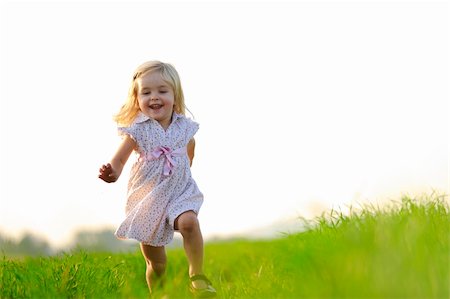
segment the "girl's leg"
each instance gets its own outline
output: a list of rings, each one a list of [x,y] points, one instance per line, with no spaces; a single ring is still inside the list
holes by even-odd
[[[198,297],[207,298],[216,297],[216,291],[212,286],[208,279],[203,274],[203,240],[197,216],[193,211],[188,211],[178,216],[175,222],[175,229],[179,230],[183,237],[184,242],[184,246],[189,263],[190,289],[193,294]]]
[[[198,274],[203,274],[203,239],[200,228],[199,222],[196,214],[192,211],[187,211],[176,218],[175,223],[175,229],[179,230],[183,237],[184,246],[186,254],[189,264],[189,274],[191,277]],[[195,287],[201,288],[206,287],[205,281],[195,281]]]
[[[154,287],[161,278],[161,277],[165,272],[167,259],[164,245],[161,247],[157,247],[146,245],[141,243],[141,250],[146,262],[147,267],[146,270],[146,279],[150,292],[152,291],[152,287]]]

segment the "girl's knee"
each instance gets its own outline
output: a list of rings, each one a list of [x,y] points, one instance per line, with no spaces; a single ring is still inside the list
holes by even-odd
[[[182,214],[177,218],[176,223],[176,227],[181,233],[182,234],[187,234],[195,232],[199,230],[199,223],[197,217],[197,216],[193,211],[189,211]]]
[[[147,264],[147,267],[151,267],[151,269],[157,276],[161,276],[165,273],[166,267],[166,262],[155,262],[149,261],[151,262]]]
[[[147,269],[150,271],[154,272],[155,274],[159,276],[163,274],[165,272],[167,259],[164,247],[154,247],[149,245],[141,244],[141,249],[147,265]]]

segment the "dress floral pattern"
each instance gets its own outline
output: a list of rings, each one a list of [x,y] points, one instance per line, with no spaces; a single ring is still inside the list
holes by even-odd
[[[129,238],[138,240],[144,244],[154,246],[164,246],[173,239],[175,219],[184,212],[191,210],[198,214],[203,201],[203,196],[191,175],[189,159],[186,152],[187,145],[198,130],[198,124],[182,115],[173,113],[172,122],[166,130],[155,120],[140,113],[129,127],[118,127],[120,136],[126,134],[135,140],[138,146],[135,150],[138,156],[131,169],[128,185],[126,209],[126,218],[120,225],[116,232],[116,236],[121,239]]]

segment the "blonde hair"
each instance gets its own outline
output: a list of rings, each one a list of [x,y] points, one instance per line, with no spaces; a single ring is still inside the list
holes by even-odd
[[[185,106],[183,90],[182,91],[181,82],[178,73],[174,67],[170,64],[157,61],[149,61],[142,64],[135,70],[129,90],[127,99],[125,103],[114,117],[114,119],[118,124],[126,126],[131,125],[140,110],[137,97],[138,87],[136,80],[149,72],[158,72],[166,83],[171,87],[174,93],[174,112],[185,115]]]

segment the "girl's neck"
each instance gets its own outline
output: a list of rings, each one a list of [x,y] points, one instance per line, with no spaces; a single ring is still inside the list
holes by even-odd
[[[171,116],[168,120],[158,121],[157,121],[160,125],[165,131],[168,129],[171,124],[173,119],[173,114],[174,114],[173,112]]]

